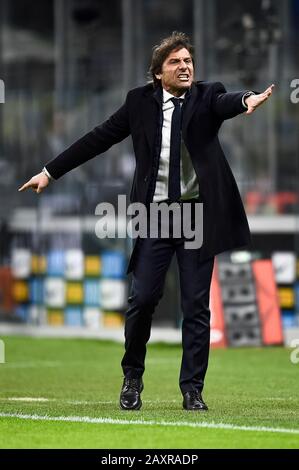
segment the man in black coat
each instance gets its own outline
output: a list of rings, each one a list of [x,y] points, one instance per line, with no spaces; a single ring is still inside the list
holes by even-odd
[[[162,295],[165,276],[172,257],[176,252],[180,272],[181,304],[183,313],[182,332],[183,353],[180,376],[180,388],[183,395],[183,408],[189,410],[204,411],[208,409],[201,395],[208,363],[210,336],[210,317],[209,302],[210,286],[215,254],[246,245],[250,242],[249,228],[240,195],[236,183],[218,140],[218,132],[223,121],[245,112],[248,116],[272,94],[273,84],[261,94],[248,91],[228,93],[220,82],[194,82],[193,48],[185,34],[175,32],[154,48],[150,70],[154,82],[128,92],[125,102],[108,120],[81,138],[45,166],[42,171],[22,186],[20,190],[31,188],[39,193],[49,184],[50,179],[56,179],[131,135],[136,159],[136,168],[131,193],[131,202],[143,203],[147,207],[152,203],[158,204],[176,202],[181,209],[187,202],[193,206],[201,202],[203,209],[203,242],[201,247],[194,250],[186,248],[184,236],[155,237],[137,238],[128,269],[133,274],[125,327],[125,352],[122,362],[124,377],[120,398],[120,408],[127,410],[140,409],[146,347],[150,334],[152,315]]]

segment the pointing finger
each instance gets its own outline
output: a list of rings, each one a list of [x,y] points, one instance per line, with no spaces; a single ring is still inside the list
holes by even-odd
[[[29,187],[29,183],[25,183],[23,186],[18,189],[19,192],[23,191]]]
[[[275,85],[273,83],[272,85],[268,87],[265,91],[266,92],[272,92],[273,89]]]
[[[18,191],[22,191],[26,189],[31,188],[37,187],[37,184],[32,181],[32,179],[27,182],[20,188],[19,189]]]

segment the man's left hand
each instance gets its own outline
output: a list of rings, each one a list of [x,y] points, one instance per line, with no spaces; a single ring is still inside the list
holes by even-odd
[[[258,107],[262,104],[271,96],[273,88],[274,88],[274,84],[273,84],[269,87],[262,93],[254,95],[251,95],[246,98],[245,97],[245,102],[248,107],[248,109],[246,112],[247,115],[252,114],[256,109]]]

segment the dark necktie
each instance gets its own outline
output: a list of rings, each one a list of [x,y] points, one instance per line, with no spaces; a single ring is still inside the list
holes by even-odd
[[[171,98],[171,99],[175,106],[173,111],[172,118],[171,126],[170,149],[169,173],[168,190],[168,197],[171,202],[178,201],[181,195],[180,184],[180,165],[181,143],[181,102],[184,100],[180,98]]]

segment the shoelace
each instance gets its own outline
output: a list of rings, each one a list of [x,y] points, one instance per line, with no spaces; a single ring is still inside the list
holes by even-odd
[[[125,385],[129,388],[134,390],[135,391],[139,392],[140,390],[140,381],[141,380],[132,378],[128,378],[126,379],[125,380]]]
[[[196,391],[190,391],[189,393],[191,398],[194,399],[192,398],[199,400],[199,393]]]

